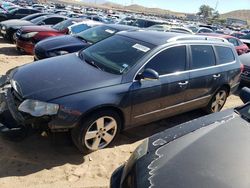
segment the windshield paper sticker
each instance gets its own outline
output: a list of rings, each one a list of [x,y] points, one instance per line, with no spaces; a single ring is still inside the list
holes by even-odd
[[[111,34],[114,34],[115,32],[115,31],[108,29],[105,30],[105,31]]]
[[[147,47],[140,44],[136,44],[132,46],[134,48],[141,51],[146,53],[147,52],[151,49]]]

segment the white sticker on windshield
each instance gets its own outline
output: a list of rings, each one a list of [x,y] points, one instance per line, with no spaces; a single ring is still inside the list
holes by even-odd
[[[115,32],[115,31],[108,29],[105,30],[105,31],[111,34],[114,34]]]
[[[147,47],[140,44],[136,44],[132,46],[134,48],[143,52],[147,52],[151,49]]]

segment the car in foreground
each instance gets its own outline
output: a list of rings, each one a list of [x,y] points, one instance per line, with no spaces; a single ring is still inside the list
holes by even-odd
[[[28,54],[33,54],[33,51],[35,44],[44,39],[48,37],[66,33],[68,31],[66,27],[65,30],[58,30],[56,26],[55,25],[59,23],[68,19],[67,17],[59,15],[49,15],[44,17],[46,17],[46,24],[43,20],[42,25],[26,26],[21,27],[16,33],[14,37],[14,39],[16,43],[16,48],[20,51],[24,52]],[[40,17],[36,19],[44,19]],[[53,25],[55,26],[53,28],[52,24]]]
[[[89,47],[89,46],[107,38],[112,36],[116,33],[120,31],[134,30],[139,28],[125,25],[113,24],[107,24],[99,25],[99,22],[97,22],[99,26],[94,27],[86,30],[75,35],[61,36],[50,38],[47,39],[36,44],[34,51],[34,56],[35,60],[39,60],[47,58],[52,57],[63,55],[70,53],[76,52],[85,48]],[[77,29],[72,28],[71,31],[75,31]]]
[[[225,39],[227,40],[234,45],[236,50],[238,54],[239,55],[243,55],[241,54],[248,53],[250,51],[247,45],[242,42],[242,41],[237,38],[230,35],[221,34],[211,33],[202,33],[201,35],[211,36],[224,38]]]
[[[244,54],[239,57],[240,61],[241,62],[243,66],[243,70],[241,76],[241,84],[244,85],[249,85],[250,81],[250,53],[246,53],[248,54]]]
[[[23,18],[19,19],[13,19],[0,22],[0,33],[4,38],[5,39],[10,40],[14,42],[14,35],[17,31],[19,29],[23,26],[38,25],[42,25],[47,22],[45,15],[48,15],[48,13],[34,13],[36,14],[29,15]],[[42,19],[38,19],[39,17],[44,18]]]
[[[203,187],[212,188],[226,188],[233,187],[248,188],[250,184],[250,178],[247,177],[250,170],[249,160],[250,154],[249,146],[250,140],[250,103],[237,108],[227,110],[202,117],[166,130],[148,138],[135,150],[127,162],[116,170],[111,177],[110,188],[146,188],[153,187],[162,188],[166,187],[177,188],[199,188]],[[250,92],[249,88],[244,97],[246,101],[250,101]]]
[[[121,130],[130,128],[196,109],[204,108],[209,113],[221,111],[228,97],[239,86],[240,66],[238,56],[233,46],[228,42],[202,36],[184,35],[176,33],[169,33],[138,30],[140,31],[132,31],[120,32],[79,52],[46,59],[25,65],[8,72],[6,76],[2,77],[0,85],[1,97],[0,110],[6,121],[2,122],[5,132],[17,131],[29,127],[35,127],[41,125],[40,127],[53,132],[70,131],[75,144],[81,152],[88,153],[109,146]]]
[[[7,12],[1,13],[0,14],[0,21],[3,21],[11,19],[19,19],[31,14],[37,13],[41,12],[35,9],[23,8],[15,8]]]

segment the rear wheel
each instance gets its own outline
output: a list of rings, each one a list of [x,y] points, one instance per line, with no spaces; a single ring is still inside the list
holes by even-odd
[[[97,150],[102,149],[110,145],[114,140],[120,131],[121,123],[121,119],[117,113],[114,111],[106,110],[104,111],[95,113],[88,118],[86,119],[75,128],[73,129],[71,133],[73,142],[74,142],[78,149],[83,153],[89,153]]]
[[[228,92],[226,88],[221,88],[213,97],[206,108],[206,110],[208,113],[212,113],[219,112],[223,107],[226,102],[228,96]]]

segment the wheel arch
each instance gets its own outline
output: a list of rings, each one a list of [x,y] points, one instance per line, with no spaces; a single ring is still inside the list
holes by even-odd
[[[96,113],[102,111],[109,110],[114,111],[118,114],[121,119],[121,130],[125,129],[124,128],[125,122],[126,120],[124,112],[118,107],[113,105],[102,105],[91,109],[84,113],[81,117],[81,121],[83,121],[91,115],[91,114]]]

